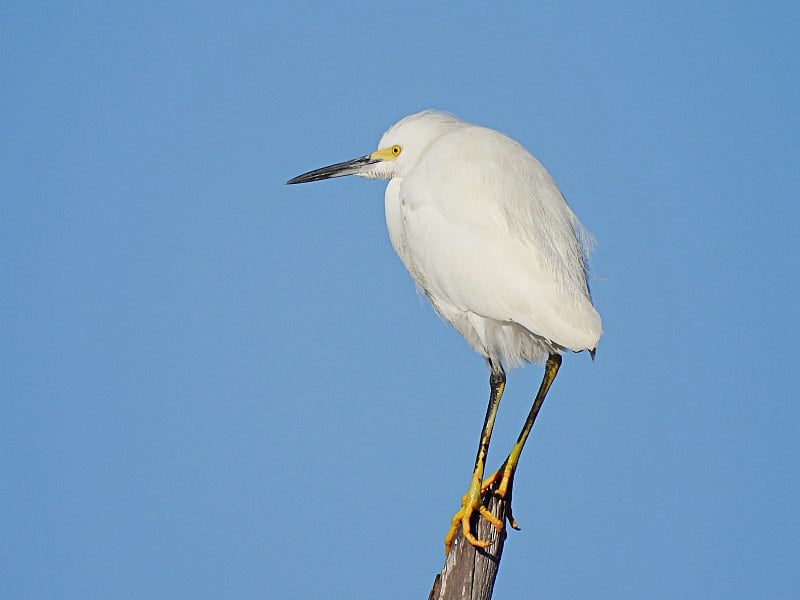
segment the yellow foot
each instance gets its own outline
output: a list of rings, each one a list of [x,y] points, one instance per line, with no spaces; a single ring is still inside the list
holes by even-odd
[[[452,518],[450,528],[445,538],[445,554],[449,555],[453,539],[460,524],[465,540],[474,546],[486,549],[492,542],[488,540],[479,540],[472,534],[470,521],[476,511],[494,527],[498,532],[502,531],[504,524],[482,504],[481,484],[479,479],[474,478],[467,493],[463,496],[461,507]]]
[[[512,528],[516,530],[521,530],[513,516],[511,504],[512,491],[513,487],[514,469],[504,465],[484,480],[483,481],[480,492],[482,498],[488,494],[507,500],[506,516]]]

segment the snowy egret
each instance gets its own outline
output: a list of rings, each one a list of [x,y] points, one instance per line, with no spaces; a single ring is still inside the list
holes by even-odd
[[[404,118],[388,129],[373,153],[299,175],[287,183],[296,184],[349,175],[389,180],[385,193],[386,222],[392,245],[415,282],[439,314],[462,334],[471,347],[487,360],[490,373],[490,397],[470,483],[445,539],[446,554],[460,524],[466,541],[484,549],[490,542],[475,538],[469,522],[476,511],[501,532],[504,524],[481,503],[485,493],[495,494],[509,501],[509,523],[518,528],[510,512],[512,484],[520,455],[541,406],[561,364],[563,351],[587,351],[593,356],[602,332],[601,318],[593,305],[587,279],[587,234],[542,163],[518,143],[497,131],[467,123],[443,112],[425,111]],[[484,479],[485,463],[495,418],[506,380],[504,368],[526,363],[545,363],[543,379],[520,435],[502,465],[495,473]]]

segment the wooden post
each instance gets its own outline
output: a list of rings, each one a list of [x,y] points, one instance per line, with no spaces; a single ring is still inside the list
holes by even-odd
[[[491,540],[491,545],[484,550],[475,547],[465,541],[460,530],[455,537],[450,554],[447,557],[442,571],[436,577],[428,600],[490,600],[498,570],[506,536],[507,526],[499,534],[492,525],[476,515],[478,539]],[[506,522],[508,501],[488,494],[484,499],[484,505],[503,522]]]

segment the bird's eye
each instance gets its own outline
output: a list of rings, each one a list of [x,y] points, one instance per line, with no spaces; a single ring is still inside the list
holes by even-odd
[[[397,157],[401,154],[402,150],[401,146],[397,145],[393,145],[390,150],[393,156]]]

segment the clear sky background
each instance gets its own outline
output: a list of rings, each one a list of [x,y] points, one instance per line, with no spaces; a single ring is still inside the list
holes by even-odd
[[[585,354],[569,355],[534,429],[515,483],[515,513],[524,529],[509,535],[494,598],[789,598],[800,589],[798,285],[800,11],[796,2],[374,3],[370,2],[159,4],[4,3],[0,11],[0,490],[0,587],[7,598],[425,598],[443,562],[443,536],[468,482],[489,388],[487,367],[420,297],[389,244],[383,216],[383,183],[350,178],[289,188],[284,181],[301,172],[373,151],[384,129],[406,114],[434,107],[510,134],[541,158],[595,238],[593,292],[606,329],[594,364]],[[542,370],[531,366],[511,372],[488,463],[495,467],[509,449],[529,406]]]

